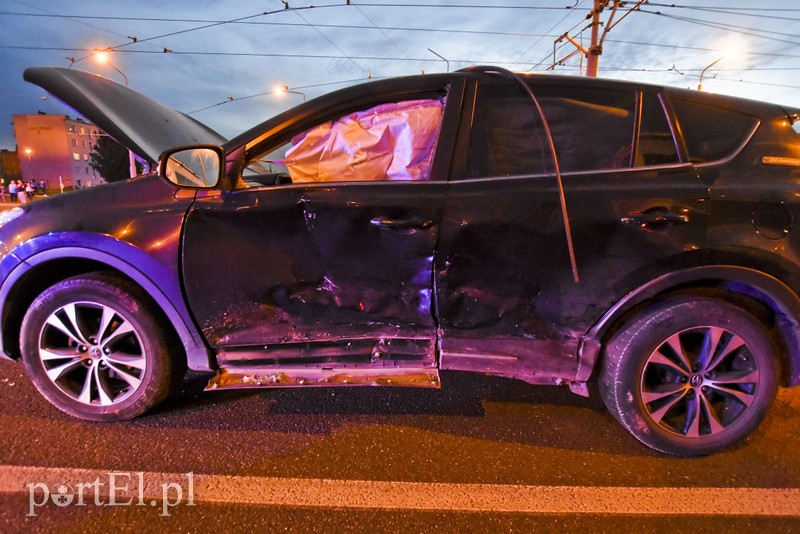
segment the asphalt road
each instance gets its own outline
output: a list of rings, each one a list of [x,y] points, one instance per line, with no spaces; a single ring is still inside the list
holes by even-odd
[[[203,392],[204,376],[187,377],[182,395],[148,415],[130,422],[107,424],[81,422],[57,411],[39,396],[18,363],[0,361],[0,532],[58,529],[62,532],[246,531],[254,525],[279,531],[526,532],[550,530],[631,531],[673,532],[677,529],[713,532],[753,529],[785,532],[800,530],[800,390],[782,390],[767,420],[743,446],[711,457],[689,460],[662,456],[640,445],[613,421],[596,394],[587,399],[572,395],[566,388],[537,387],[514,381],[456,373],[443,375],[443,389],[337,388]]]

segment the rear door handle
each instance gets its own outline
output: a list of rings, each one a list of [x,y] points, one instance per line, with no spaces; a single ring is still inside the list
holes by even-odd
[[[374,226],[381,228],[396,230],[420,229],[422,230],[431,228],[434,225],[432,220],[417,216],[413,216],[406,218],[397,218],[381,216],[370,219],[370,223]]]
[[[684,214],[680,214],[666,208],[660,207],[655,207],[642,212],[633,212],[629,214],[621,219],[621,223],[637,226],[647,231],[662,231],[667,229],[671,226],[686,224],[689,220],[688,216]]]

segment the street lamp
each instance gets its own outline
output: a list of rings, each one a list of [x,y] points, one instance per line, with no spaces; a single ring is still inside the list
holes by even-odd
[[[275,94],[288,93],[300,95],[302,96],[304,103],[306,100],[306,95],[303,93],[298,91],[292,90],[291,91],[287,85],[280,85],[275,87]]]
[[[702,70],[698,86],[698,91],[702,91],[702,86],[703,78],[707,70],[715,65],[722,60],[726,56],[722,56],[714,61]]]
[[[110,61],[109,57],[107,52],[102,51],[97,53],[95,57],[98,62],[102,64],[107,64],[111,66],[115,70],[123,77],[126,88],[128,85],[128,79],[126,75]]]
[[[126,87],[129,85],[127,76],[116,66],[110,60],[107,52],[103,51],[99,51],[95,56],[95,59],[100,63],[109,65],[122,76]],[[129,156],[129,173],[131,178],[137,177],[135,158],[133,153],[129,148],[128,152]]]
[[[446,72],[450,73],[450,63],[447,59],[430,48],[428,48],[428,51],[435,55],[446,62]]]
[[[32,149],[28,148],[27,147],[24,151],[29,161],[30,161],[32,152],[33,152]]]
[[[744,55],[744,48],[741,42],[733,40],[727,40],[723,42],[715,49],[719,51],[719,57],[702,70],[698,86],[698,91],[702,91],[702,85],[705,74],[709,69],[724,59],[729,61],[725,64],[730,68],[730,60],[734,60],[734,63],[738,61],[741,62]]]

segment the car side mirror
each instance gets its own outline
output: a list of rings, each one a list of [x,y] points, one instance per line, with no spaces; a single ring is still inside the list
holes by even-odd
[[[220,147],[212,146],[181,147],[165,152],[160,159],[160,175],[169,182],[181,187],[204,188],[216,187],[220,182],[223,166],[223,151]]]

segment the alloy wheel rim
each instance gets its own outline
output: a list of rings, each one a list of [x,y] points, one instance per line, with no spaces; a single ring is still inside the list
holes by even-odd
[[[124,401],[137,391],[143,381],[147,366],[146,356],[141,339],[133,324],[119,311],[109,306],[95,302],[84,301],[66,304],[50,314],[41,329],[39,337],[38,353],[47,378],[63,393],[80,403],[89,406],[108,407]]]
[[[640,397],[647,415],[660,429],[683,438],[705,438],[718,435],[737,423],[753,405],[758,391],[760,376],[757,360],[747,342],[734,332],[716,326],[701,326],[675,333],[660,344],[645,362],[640,385]]]

